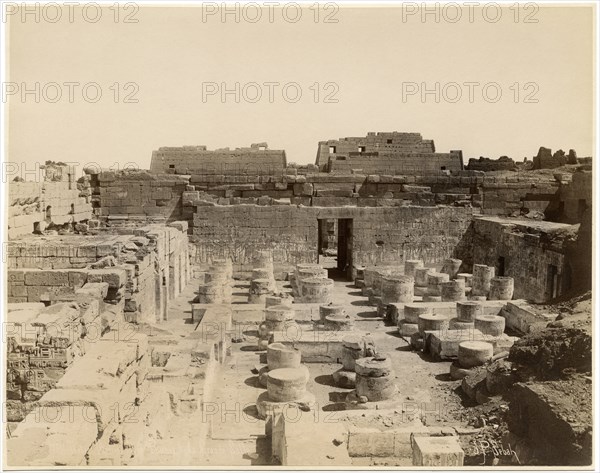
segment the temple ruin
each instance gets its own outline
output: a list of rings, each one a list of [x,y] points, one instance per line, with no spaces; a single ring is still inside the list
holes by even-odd
[[[67,164],[47,161],[39,181],[10,181],[8,206],[6,350],[6,465],[13,467],[209,467],[229,466],[352,467],[389,466],[412,467],[590,465],[592,461],[591,306],[592,199],[592,159],[541,148],[530,166],[507,159],[463,161],[462,151],[440,152],[418,133],[382,132],[318,143],[315,164],[288,164],[286,153],[259,142],[246,148],[208,150],[206,146],[162,147],[152,153],[150,170],[104,171],[90,168],[80,177]]]

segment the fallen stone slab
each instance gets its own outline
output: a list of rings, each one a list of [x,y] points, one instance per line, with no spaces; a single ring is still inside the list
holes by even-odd
[[[452,319],[457,316],[457,302],[421,302],[415,301],[409,304],[412,306],[431,309],[431,312],[438,315],[445,315]],[[484,315],[499,315],[502,309],[507,303],[507,301],[482,301],[482,310]],[[388,305],[391,315],[398,320],[404,319],[404,303],[392,303]],[[413,320],[415,321],[410,323],[417,323],[417,320]],[[511,301],[514,302],[521,302],[519,301]]]
[[[486,384],[487,370],[485,366],[479,366],[471,371],[469,374],[462,379],[461,387],[466,396],[473,400],[476,400],[476,395],[478,390],[485,388]]]
[[[122,416],[120,411],[126,408],[125,404],[130,402],[132,407],[136,397],[120,402],[121,386],[114,385],[111,390],[101,388],[93,389],[80,388],[68,389],[53,389],[47,392],[39,401],[39,411],[41,416],[51,420],[57,408],[70,407],[68,414],[73,418],[74,413],[82,418],[85,422],[93,424],[97,435],[101,434],[111,422],[118,422]]]
[[[24,272],[24,280],[26,286],[69,286],[69,271],[65,270],[45,270],[25,269]]]
[[[97,269],[89,270],[88,275],[88,283],[97,283],[104,282],[108,283],[111,289],[117,289],[123,286],[127,281],[127,273],[125,269],[113,267],[114,268]]]
[[[339,468],[341,466],[352,466],[347,446],[346,435],[343,424],[334,422],[328,422],[308,412],[300,412],[299,416],[292,419],[289,415],[279,414],[273,416],[270,429],[271,433],[272,456],[284,466],[306,467],[306,466]]]
[[[45,304],[38,302],[26,302],[24,303],[10,303],[6,304],[7,309],[8,313],[15,311],[26,310],[38,311],[44,308]]]
[[[464,452],[455,436],[445,436],[441,437],[415,437],[413,440],[413,466],[430,466],[439,467],[450,466],[454,467],[463,465],[464,461]]]
[[[109,286],[108,282],[97,282],[95,283],[86,283],[80,288],[75,291],[76,294],[84,294],[89,296],[104,299],[107,297]]]
[[[348,452],[351,457],[392,457],[404,458],[412,456],[412,449],[411,436],[430,436],[429,430],[420,420],[416,420],[401,426],[383,430],[376,428],[360,427],[350,426],[347,433],[348,439]]]
[[[138,359],[138,345],[147,346],[147,341],[143,342],[146,338],[145,334],[135,333],[136,340],[116,340],[109,334],[93,343],[86,344],[86,352],[84,356],[76,360],[56,385],[56,389],[112,389],[113,385],[120,385],[135,372],[135,363]]]
[[[341,363],[343,352],[343,339],[350,332],[323,330],[317,330],[299,325],[290,326],[289,330],[274,332],[273,342],[296,348],[300,350],[302,354],[301,359],[303,363]],[[363,332],[356,331],[351,332],[360,336],[366,334]]]
[[[424,351],[430,353],[435,359],[452,359],[458,357],[458,349],[461,342],[470,341],[489,341],[489,337],[487,337],[477,329],[471,330],[452,330],[430,331],[425,332],[425,344]]]
[[[85,411],[65,405],[50,409],[33,411],[21,422],[6,441],[6,459],[8,467],[28,467],[73,466],[81,466],[86,464],[85,454],[98,436],[98,431],[96,423],[90,421]]]
[[[520,334],[526,334],[541,328],[545,328],[547,324],[555,320],[558,314],[541,311],[525,301],[522,300],[508,301],[500,314],[506,319],[506,326]]]

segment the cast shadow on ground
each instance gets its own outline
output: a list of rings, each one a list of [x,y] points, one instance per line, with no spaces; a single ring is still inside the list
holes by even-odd
[[[330,412],[331,411],[342,411],[346,410],[345,403],[341,402],[337,402],[339,403],[334,403],[325,405],[323,406],[322,411]]]
[[[372,310],[374,311],[365,311],[356,313],[357,317],[365,319],[373,319],[378,318],[376,319],[380,319],[382,318],[377,315],[376,311]]]
[[[455,381],[451,378],[450,373],[440,373],[442,374],[435,375],[434,378],[439,381],[448,382],[453,381]]]
[[[256,344],[254,345],[247,345],[240,347],[240,351],[251,352],[257,352],[261,351]]]
[[[372,307],[368,300],[362,300],[360,301],[353,301],[352,300],[351,305],[361,307]],[[375,308],[374,309],[375,311]]]
[[[334,382],[333,377],[332,375],[319,375],[314,378],[314,381],[318,384],[326,386],[335,387],[337,386]]]
[[[263,390],[265,387],[260,384],[258,376],[252,376],[244,380],[244,384],[251,387]]]
[[[252,466],[258,466],[273,465],[271,455],[271,444],[269,438],[265,437],[257,437],[256,440],[255,453],[243,453],[243,459],[250,460]]]
[[[344,402],[348,394],[347,392],[329,392],[329,400],[331,403],[323,406],[322,411],[341,411],[345,410],[345,404]]]
[[[478,403],[474,400],[468,397],[464,392],[461,386],[461,384],[459,384],[453,391],[454,391],[454,393],[458,395],[461,401],[461,405],[464,407],[473,407],[478,405]]]
[[[409,345],[404,345],[396,348],[396,351],[408,352],[412,352],[413,350],[413,348]]]
[[[258,413],[256,405],[248,405],[250,406],[246,406],[243,410],[244,414],[255,419],[260,420],[258,416]]]

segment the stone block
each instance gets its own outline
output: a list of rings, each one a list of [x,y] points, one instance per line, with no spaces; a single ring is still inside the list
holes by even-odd
[[[9,283],[18,281],[20,282],[24,282],[25,280],[25,272],[21,270],[8,270],[7,273],[7,279]]]
[[[76,294],[83,294],[103,299],[108,295],[109,284],[105,282],[101,282],[91,283],[88,282],[80,288],[76,290]]]
[[[88,282],[95,283],[104,282],[108,283],[111,289],[117,289],[121,287],[126,283],[127,279],[127,274],[124,269],[116,268],[104,269],[100,269],[90,270],[88,274]]]
[[[429,331],[425,332],[425,351],[429,352],[434,357],[438,359],[455,359],[458,355],[458,348],[460,343],[466,341],[493,341],[492,337],[487,337],[477,329],[451,330]]]
[[[66,271],[38,271],[33,270],[25,272],[25,284],[28,286],[69,286],[69,273]]]
[[[381,457],[390,457],[395,455],[395,438],[394,431],[383,431],[373,428],[372,429],[364,428],[362,429],[353,429],[348,432],[348,452],[351,457],[358,456],[364,456],[367,451],[370,456]]]
[[[452,467],[463,466],[464,460],[464,452],[455,436],[443,436],[441,437],[415,437],[413,440],[413,466]]]
[[[520,300],[507,302],[505,308],[501,311],[501,315],[506,319],[506,327],[522,334],[526,334],[537,329],[543,328],[549,323],[555,320],[557,314],[547,313],[542,312],[538,309],[536,309],[527,302]]]
[[[302,363],[340,363],[343,355],[343,345],[342,340],[349,333],[344,331],[308,330],[299,330],[291,326],[288,331],[278,331],[274,332],[273,342],[278,342],[290,347],[295,347],[302,352]]]
[[[97,249],[96,245],[88,244],[86,245],[82,245],[77,248],[77,257],[92,258],[96,258],[97,256]]]
[[[85,455],[98,436],[98,430],[96,424],[89,421],[92,410],[87,411],[81,406],[75,407],[68,405],[38,407],[24,419],[11,434],[6,443],[8,465],[12,467],[30,467],[47,468],[51,465],[58,465],[76,467],[86,464]]]
[[[9,291],[9,295],[13,297],[27,297],[27,286],[23,285],[19,285],[11,284],[8,287]]]
[[[73,289],[78,289],[85,285],[87,278],[87,271],[69,271],[68,276],[69,280],[69,284]]]
[[[485,387],[486,386],[487,370],[484,366],[475,369],[469,374],[463,378],[461,383],[461,387],[463,391],[469,398],[474,400],[476,397],[477,391]]]

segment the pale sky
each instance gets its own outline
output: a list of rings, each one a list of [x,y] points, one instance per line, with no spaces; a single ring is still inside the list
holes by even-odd
[[[318,23],[314,19],[314,10],[304,9],[299,22],[286,21],[281,10],[275,10],[272,24],[265,8],[259,21],[250,23],[257,11],[242,10],[237,24],[232,13],[222,21],[219,11],[204,18],[201,7],[141,7],[138,12],[122,10],[116,23],[113,10],[104,9],[98,23],[87,22],[78,8],[71,23],[66,8],[60,20],[50,24],[57,12],[43,11],[38,24],[31,15],[23,21],[18,12],[9,18],[9,81],[34,89],[34,82],[40,82],[40,103],[35,103],[35,94],[10,96],[8,160],[22,164],[52,160],[122,166],[129,161],[148,169],[152,150],[162,146],[207,145],[209,149],[248,146],[252,143],[266,141],[272,149],[286,149],[289,162],[313,163],[318,141],[348,136],[363,136],[370,131],[415,131],[434,141],[439,152],[462,148],[465,158],[510,156],[515,159],[534,156],[540,146],[576,150],[579,156],[590,156],[594,147],[593,134],[593,38],[594,12],[592,7],[545,7],[536,12],[521,10],[518,22],[507,7],[498,22],[485,21],[482,10],[475,10],[472,22],[466,9],[457,23],[451,23],[456,11],[441,11],[439,24],[432,14],[425,18],[389,6],[385,8],[340,8],[338,12],[321,10]],[[74,103],[69,103],[67,82],[99,84],[103,95],[96,104],[83,99],[81,86],[74,86]],[[240,104],[231,93],[223,104],[219,93],[203,97],[203,90],[222,83],[233,89],[236,82],[240,84]],[[303,94],[296,104],[284,99],[282,85],[295,82]],[[402,95],[424,85],[432,90],[439,82],[441,103],[435,103],[435,95]],[[123,88],[128,81],[137,84],[136,103],[122,103],[133,87]],[[59,83],[62,97],[52,104],[57,90],[48,83]],[[275,82],[273,103],[269,103],[269,86],[264,82]],[[118,103],[114,103],[113,83],[120,83]],[[324,103],[325,96],[333,91],[338,103]],[[463,96],[454,104],[457,88],[450,83],[458,83]],[[471,104],[467,82],[476,83]],[[258,83],[263,96],[252,104],[258,90],[251,83]],[[495,103],[490,103],[499,87],[503,96]],[[482,86],[491,83],[487,99],[482,95]],[[294,99],[295,87],[287,88],[289,100]],[[524,103],[531,92],[538,103]],[[139,23],[124,23],[127,13]],[[539,22],[525,23],[526,13]],[[321,91],[315,104],[315,82]],[[328,13],[337,23],[323,22]],[[88,88],[88,97],[93,100],[94,88]],[[287,10],[289,21],[296,12]]]

